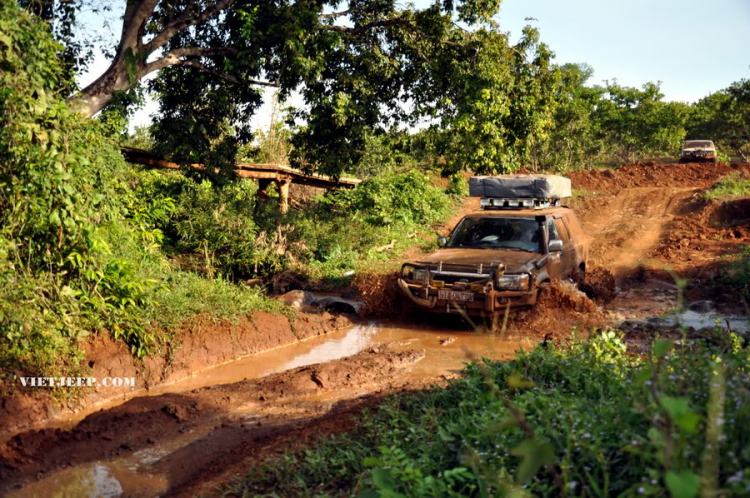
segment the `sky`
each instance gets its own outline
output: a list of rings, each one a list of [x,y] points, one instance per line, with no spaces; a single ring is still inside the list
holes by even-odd
[[[591,83],[599,84],[606,80],[617,80],[620,85],[641,87],[646,82],[659,80],[666,100],[693,102],[742,78],[750,78],[750,0],[504,0],[500,13],[496,18],[502,30],[508,32],[512,40],[516,40],[527,23],[540,29],[541,39],[556,53],[556,63],[587,63],[595,70]],[[158,107],[152,101],[134,115],[131,126],[147,124]],[[253,119],[255,127],[268,128],[271,105],[264,105]],[[82,76],[82,84],[91,81],[106,68],[106,61],[99,57],[88,75]],[[415,0],[416,7],[428,6],[432,0]]]
[[[510,31],[512,39],[516,38],[525,24],[532,24],[540,30],[541,38],[555,53],[557,63],[585,62],[594,68],[594,83],[616,79],[622,85],[639,87],[649,81],[661,81],[665,99],[693,102],[742,78],[750,78],[750,0],[504,0],[498,20],[503,31]],[[534,17],[537,21],[523,21],[527,17]]]

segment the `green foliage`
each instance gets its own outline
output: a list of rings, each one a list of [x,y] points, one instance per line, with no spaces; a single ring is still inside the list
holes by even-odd
[[[143,172],[136,193],[144,202],[148,199],[158,200],[175,199],[174,212],[155,223],[164,233],[168,247],[172,252],[184,254],[193,259],[195,267],[212,276],[217,272],[229,278],[235,279],[269,275],[283,267],[283,249],[279,246],[275,231],[269,233],[254,223],[254,217],[257,213],[257,187],[254,182],[240,181],[217,185],[206,179],[198,180],[181,175],[166,175],[154,172]]]
[[[546,140],[535,143],[532,153],[531,162],[534,169],[541,169],[565,171],[569,169],[578,169],[587,164],[602,151],[604,144],[598,132],[599,125],[595,117],[596,105],[603,96],[603,88],[584,86],[593,74],[593,69],[585,64],[565,64],[559,68],[559,80],[553,91],[554,107],[553,123]]]
[[[439,189],[430,185],[429,177],[414,168],[404,173],[383,173],[366,181],[357,188],[340,191],[323,201],[330,206],[332,212],[350,217],[355,220],[360,218],[371,225],[384,226],[400,222],[407,224],[430,223],[438,221],[445,213],[448,206],[446,197]]]
[[[446,218],[453,201],[440,189],[431,185],[428,176],[414,169],[403,172],[387,171],[369,179],[354,189],[337,191],[320,198],[309,210],[291,215],[290,224],[295,229],[290,235],[292,257],[308,266],[310,276],[313,280],[337,278],[361,265],[368,266],[374,261],[384,261],[415,244],[414,238],[418,232],[431,231],[430,226]]]
[[[743,176],[740,172],[736,172],[724,178],[723,178],[703,194],[706,199],[717,200],[728,200],[733,198],[750,196],[750,178]]]
[[[256,291],[234,287],[222,280],[208,281],[176,271],[161,251],[165,236],[161,228],[183,207],[168,196],[139,197],[132,189],[139,178],[121,157],[118,140],[122,122],[118,119],[86,120],[70,110],[54,91],[60,85],[59,46],[52,41],[44,23],[37,22],[10,0],[0,0],[0,153],[0,376],[3,380],[26,374],[34,376],[71,375],[82,373],[80,344],[92,332],[109,331],[116,340],[122,341],[137,358],[156,352],[165,339],[162,328],[176,326],[193,312],[224,319],[257,309],[277,309]],[[201,225],[189,233],[200,233]]]
[[[709,350],[701,344],[671,345],[646,361],[626,354],[617,334],[608,333],[590,342],[577,343],[562,349],[540,347],[506,364],[487,360],[468,366],[465,377],[442,389],[392,396],[371,412],[363,414],[361,423],[351,432],[324,440],[311,448],[257,465],[227,488],[225,492],[251,496],[272,490],[284,496],[455,496],[696,496],[702,479],[715,478],[716,488],[729,494],[746,493],[749,437],[743,423],[750,414],[750,393],[745,387],[750,357],[747,347],[734,352]],[[705,438],[722,446],[720,451],[712,451]]]
[[[464,34],[456,40],[460,48],[454,46],[440,53],[440,57],[434,61],[436,75],[431,83],[431,88],[416,98],[425,115],[440,122],[431,127],[436,152],[446,161],[448,170],[458,171],[467,168],[480,173],[507,173],[517,169],[528,161],[535,143],[545,140],[547,131],[552,123],[553,102],[551,95],[557,76],[551,65],[552,52],[539,41],[539,32],[527,26],[520,41],[514,47],[508,44],[506,34],[490,28]],[[426,98],[435,98],[436,104],[430,105]]]
[[[447,193],[458,197],[465,197],[469,195],[469,184],[466,178],[460,172],[452,174],[449,178],[449,184],[446,190]]]
[[[746,305],[750,302],[750,246],[741,246],[739,253],[732,256],[733,261],[719,273],[713,277],[713,283],[718,292],[725,292],[729,291],[737,300],[738,304],[741,302]]]
[[[689,110],[687,105],[675,102],[663,102],[663,97],[658,84],[650,83],[645,84],[642,90],[620,86],[615,83],[606,83],[606,97],[598,103],[596,112],[599,125],[598,132],[605,136],[609,152],[622,161],[631,162],[642,159],[648,154],[652,157],[659,154],[674,155],[680,148],[681,143],[685,136],[685,124]]]
[[[688,139],[710,139],[715,142],[720,152],[724,149],[730,151],[746,163],[750,149],[750,80],[744,79],[733,83],[727,88],[712,94],[699,101],[695,106],[688,133]]]

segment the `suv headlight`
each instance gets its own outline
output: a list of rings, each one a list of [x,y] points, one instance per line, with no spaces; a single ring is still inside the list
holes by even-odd
[[[402,267],[401,274],[402,278],[412,281],[422,282],[426,280],[428,270],[424,268],[417,268],[412,265],[405,265]]]
[[[525,273],[526,274],[512,275],[503,275],[497,278],[496,283],[498,289],[503,290],[524,290],[529,289],[530,275]]]
[[[409,265],[404,265],[401,270],[401,274],[402,278],[409,280],[414,280],[414,272],[415,268],[413,266]]]

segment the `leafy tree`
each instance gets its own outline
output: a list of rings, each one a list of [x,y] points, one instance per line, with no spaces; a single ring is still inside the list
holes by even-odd
[[[393,0],[358,0],[342,4],[332,0],[280,0],[272,3],[255,0],[144,0],[126,3],[120,40],[109,68],[93,83],[69,99],[85,116],[92,116],[119,97],[137,91],[143,76],[160,71],[152,86],[162,104],[153,134],[162,151],[168,151],[175,161],[185,163],[199,161],[222,168],[251,137],[250,118],[263,101],[262,87],[278,87],[280,100],[299,90],[306,104],[289,117],[296,126],[291,160],[297,165],[336,175],[354,168],[362,156],[367,136],[426,122],[431,128],[434,147],[453,170],[468,166],[483,171],[509,170],[520,165],[551,125],[551,102],[548,95],[556,77],[550,69],[551,52],[538,39],[538,33],[529,27],[518,44],[512,47],[491,19],[499,7],[500,0],[437,1],[426,8],[402,7]]]
[[[608,147],[611,153],[623,161],[632,162],[648,154],[668,153],[672,154],[679,149],[680,143],[685,135],[685,124],[689,109],[687,105],[677,102],[664,102],[659,85],[651,82],[644,85],[641,90],[630,87],[623,87],[614,82],[606,82],[604,98],[597,105],[595,118],[599,124],[599,132],[608,143]]]
[[[553,125],[548,134],[548,139],[535,145],[532,157],[532,168],[537,169],[559,169],[563,170],[587,164],[602,151],[603,141],[597,132],[599,124],[595,118],[595,111],[604,93],[600,86],[586,86],[587,81],[593,76],[593,68],[585,64],[566,64],[558,68],[559,77],[553,93],[554,105]]]
[[[698,139],[711,139],[715,141],[719,148],[726,148],[731,150],[744,161],[748,162],[748,146],[750,146],[750,80],[742,80],[734,83],[724,90],[711,94],[698,102],[694,107],[693,117],[687,138]]]
[[[551,127],[553,106],[552,92],[556,79],[556,74],[550,64],[553,55],[545,45],[540,43],[538,31],[530,27],[525,28],[521,39],[515,47],[509,45],[505,34],[489,27],[470,33],[461,33],[457,46],[463,55],[455,55],[456,47],[434,59],[434,68],[429,74],[435,75],[416,99],[416,104],[422,115],[438,120],[429,128],[434,140],[435,152],[444,159],[448,170],[470,169],[477,172],[509,172],[521,166],[530,156],[534,144],[546,139],[547,130]]]

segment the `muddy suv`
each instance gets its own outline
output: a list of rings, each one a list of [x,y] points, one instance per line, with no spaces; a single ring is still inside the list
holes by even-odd
[[[512,308],[532,306],[536,303],[542,284],[553,279],[563,279],[582,275],[586,267],[588,245],[577,217],[569,207],[548,207],[543,209],[509,209],[479,212],[467,215],[458,224],[448,238],[440,237],[441,249],[417,262],[404,264],[401,269],[398,281],[400,291],[420,308],[433,312],[447,313],[464,311],[473,315],[503,312],[508,305]]]
[[[684,142],[679,160],[680,163],[693,162],[717,162],[717,152],[714,143],[709,140],[689,140]]]

